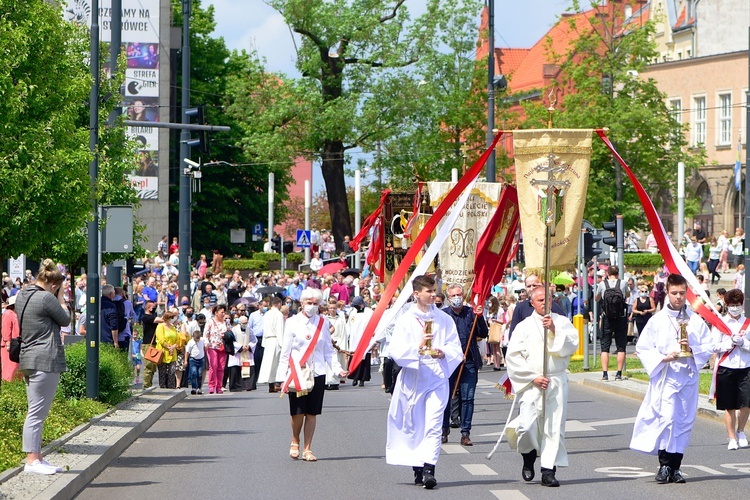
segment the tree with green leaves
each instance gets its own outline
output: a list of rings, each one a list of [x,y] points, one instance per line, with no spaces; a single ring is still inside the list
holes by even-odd
[[[402,124],[405,115],[418,105],[415,95],[419,83],[407,71],[434,43],[438,19],[445,15],[439,0],[428,0],[426,14],[411,20],[404,0],[364,0],[353,2],[346,0],[267,0],[269,4],[281,13],[292,30],[301,36],[297,65],[302,77],[289,92],[298,98],[298,113],[276,131],[287,136],[286,144],[294,144],[300,156],[320,161],[327,192],[335,242],[340,246],[345,235],[352,235],[352,229],[345,185],[345,167],[348,151],[392,137]]]
[[[570,89],[553,114],[554,126],[558,128],[609,128],[608,136],[645,188],[651,193],[657,208],[662,201],[655,196],[661,192],[668,192],[676,181],[677,165],[681,160],[690,168],[697,168],[704,163],[705,151],[688,149],[684,127],[667,107],[665,95],[658,89],[657,82],[641,74],[648,63],[656,59],[653,22],[624,24],[621,14],[602,2],[591,2],[592,13],[588,16],[572,16],[559,22],[568,22],[576,36],[565,53],[552,53],[552,41],[548,39],[551,61],[561,70],[553,86],[559,89]],[[642,209],[634,190],[624,188],[622,170],[602,141],[594,141],[585,213],[584,217],[596,225],[612,219],[615,213],[623,214],[626,227],[643,226],[645,222]],[[527,103],[524,128],[547,128],[548,111],[544,102]],[[572,10],[580,12],[579,3],[575,1]]]
[[[89,168],[92,156],[89,150],[89,109],[87,105],[91,83],[90,70],[86,56],[89,52],[88,29],[64,21],[60,7],[41,0],[0,0],[2,19],[0,23],[0,109],[0,186],[3,202],[0,208],[0,253],[5,257],[25,254],[31,258],[51,257],[71,264],[86,251],[85,225],[92,216]],[[133,169],[134,154],[125,138],[123,126],[102,133],[100,152],[100,177],[93,193],[101,203],[127,203],[135,200],[134,192],[124,179],[124,173]],[[118,104],[114,98],[101,107],[102,124],[111,109]],[[119,79],[103,83],[119,89]]]
[[[414,177],[428,181],[449,180],[453,167],[460,171],[486,148],[485,137],[487,114],[487,58],[476,59],[478,37],[486,38],[487,34],[477,32],[477,21],[484,2],[476,0],[447,0],[440,3],[444,13],[436,18],[435,37],[412,68],[412,78],[417,84],[409,93],[411,105],[403,105],[403,122],[382,145],[382,153],[369,140],[364,147],[376,151],[375,162],[389,174],[391,187],[406,190],[413,189]]]

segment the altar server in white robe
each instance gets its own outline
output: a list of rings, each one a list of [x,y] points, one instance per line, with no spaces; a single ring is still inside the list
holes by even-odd
[[[321,308],[326,310],[325,315],[329,323],[329,329],[334,347],[336,349],[339,362],[342,366],[348,366],[348,358],[347,354],[348,348],[348,338],[346,324],[346,318],[338,314],[338,305],[336,299],[331,299]],[[338,390],[340,384],[345,384],[346,380],[341,378],[329,368],[327,368],[326,375],[326,388],[332,390]]]
[[[636,347],[636,352],[650,378],[649,387],[636,418],[630,448],[636,451],[658,455],[660,466],[655,478],[658,483],[684,483],[685,479],[681,473],[680,468],[684,452],[688,445],[697,410],[699,377],[699,370],[709,359],[713,351],[713,340],[709,329],[703,319],[686,307],[687,282],[683,276],[671,273],[667,280],[667,292],[668,304],[651,318],[640,335]],[[686,315],[688,339],[680,340],[680,322],[682,315]],[[681,345],[685,345],[693,357],[680,357]]]
[[[508,346],[505,358],[509,377],[519,400],[519,414],[508,426],[508,439],[512,448],[517,448],[523,459],[522,476],[525,481],[530,481],[535,477],[534,464],[538,454],[541,458],[542,486],[556,487],[560,485],[555,476],[557,466],[568,466],[564,431],[566,416],[568,389],[568,378],[566,372],[571,356],[577,349],[579,342],[578,332],[566,316],[553,313],[545,314],[545,286],[534,288],[530,300],[535,312],[516,326]],[[544,329],[548,328],[548,363],[546,376],[544,372]],[[543,400],[545,400],[545,415],[542,421]]]
[[[264,351],[257,382],[260,383],[268,383],[269,392],[279,392],[282,380],[275,380],[275,376],[277,372],[284,329],[284,317],[280,310],[283,301],[278,297],[274,296],[270,301],[271,308],[263,315],[263,337],[262,344]]]
[[[460,363],[463,355],[455,324],[449,316],[435,307],[436,287],[434,279],[427,276],[417,276],[413,281],[413,304],[399,319],[394,328],[390,345],[390,356],[401,368],[395,384],[388,415],[386,455],[386,463],[394,465],[412,466],[416,484],[421,484],[429,490],[436,486],[435,467],[440,454],[443,412],[449,400],[449,377]],[[429,340],[436,351],[433,355],[421,354]],[[432,319],[432,333],[425,333],[425,323]]]

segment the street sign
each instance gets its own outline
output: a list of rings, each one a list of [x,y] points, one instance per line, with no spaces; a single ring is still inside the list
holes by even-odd
[[[252,234],[252,240],[253,242],[258,241],[262,241],[264,233],[264,227],[262,223],[257,223],[253,225]]]
[[[301,230],[297,230],[296,237],[296,246],[300,248],[310,248],[311,244],[311,231]]]
[[[246,230],[243,228],[239,228],[237,229],[230,229],[230,244],[246,244]]]

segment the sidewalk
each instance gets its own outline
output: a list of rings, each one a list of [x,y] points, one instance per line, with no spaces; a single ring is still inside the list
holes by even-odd
[[[578,383],[586,386],[591,387],[614,394],[630,397],[642,401],[648,388],[648,383],[644,381],[630,378],[620,381],[611,380],[607,381],[601,381],[601,371],[589,371],[569,375],[569,380],[574,383]],[[700,394],[698,404],[698,415],[722,421],[724,421],[724,411],[716,410],[715,405],[710,403],[707,395]]]
[[[186,397],[185,391],[165,390],[155,389],[135,396],[109,412],[77,428],[62,438],[52,443],[43,450],[43,454],[48,461],[63,468],[63,472],[50,476],[23,473],[23,466],[8,470],[0,474],[0,498],[9,500],[24,499],[69,499],[74,497],[112,461],[116,458],[169,409],[175,404]]]

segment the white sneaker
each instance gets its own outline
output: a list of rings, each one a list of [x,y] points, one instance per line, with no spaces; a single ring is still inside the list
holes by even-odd
[[[737,441],[734,439],[730,439],[727,448],[729,450],[738,450],[739,447]]]
[[[738,432],[737,435],[737,439],[739,447],[742,448],[748,447],[748,441],[746,437],[744,432]]]
[[[56,472],[62,472],[63,468],[55,465],[51,464],[44,459],[42,459],[41,462],[44,465],[51,468],[55,469]]]
[[[48,475],[53,475],[57,472],[55,468],[46,465],[39,460],[36,460],[30,464],[28,462],[24,467],[24,472],[26,473]]]

